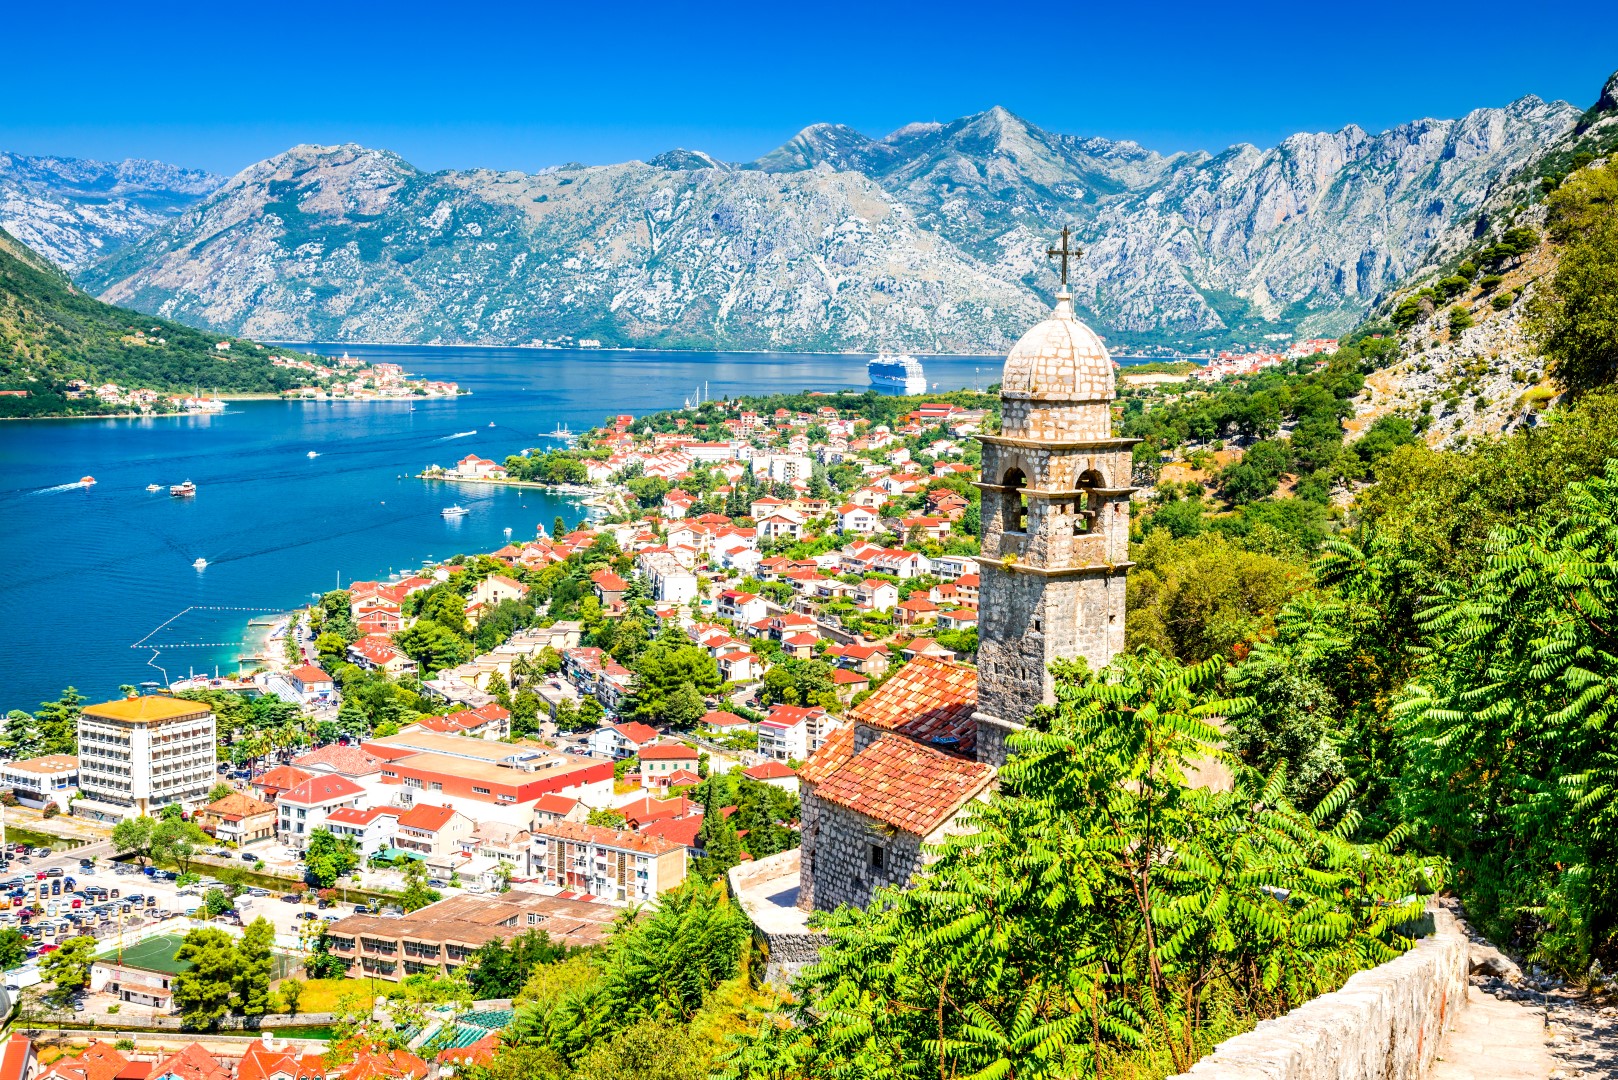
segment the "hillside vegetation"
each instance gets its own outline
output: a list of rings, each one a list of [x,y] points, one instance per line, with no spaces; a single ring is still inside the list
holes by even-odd
[[[306,376],[270,365],[268,349],[252,342],[210,335],[187,326],[109,305],[81,292],[60,270],[0,229],[0,390],[24,390],[27,396],[0,395],[0,417],[90,414],[119,411],[93,398],[69,398],[67,382],[79,378],[93,386],[106,383],[164,391],[273,392],[300,386]],[[228,352],[215,349],[222,339],[232,343]]]

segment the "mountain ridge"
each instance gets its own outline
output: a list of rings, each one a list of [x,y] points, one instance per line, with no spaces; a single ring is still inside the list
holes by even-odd
[[[80,273],[104,298],[215,328],[281,339],[533,343],[573,335],[621,345],[745,349],[999,351],[1047,307],[1058,283],[1042,253],[1056,227],[1072,225],[1087,253],[1072,276],[1076,305],[1115,346],[1222,346],[1280,334],[1334,334],[1351,328],[1451,231],[1466,229],[1486,193],[1579,120],[1575,107],[1526,95],[1505,106],[1476,109],[1457,119],[1417,119],[1374,134],[1352,124],[1330,132],[1296,133],[1268,150],[1242,143],[1219,152],[1156,153],[1130,141],[1047,132],[999,106],[946,123],[913,123],[875,140],[845,125],[812,124],[754,162],[723,162],[699,150],[675,149],[646,162],[563,166],[533,174],[477,169],[424,173],[396,154],[356,145],[300,146],[249,167],[154,231]]]

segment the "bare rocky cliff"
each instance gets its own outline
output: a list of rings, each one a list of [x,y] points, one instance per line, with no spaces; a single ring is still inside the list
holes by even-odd
[[[80,274],[83,282],[109,300],[223,330],[275,338],[530,343],[568,334],[622,344],[760,349],[1000,350],[1048,305],[1057,281],[1043,251],[1055,229],[1072,224],[1088,250],[1074,281],[1076,301],[1115,347],[1175,344],[1207,347],[1346,330],[1426,257],[1442,234],[1468,225],[1488,193],[1576,123],[1578,109],[1530,98],[1454,120],[1421,120],[1375,135],[1356,129],[1294,136],[1269,151],[1241,145],[1217,154],[1160,155],[1132,143],[1048,133],[999,108],[946,124],[911,124],[879,140],[842,126],[814,125],[760,161],[738,166],[687,149],[617,166],[567,166],[532,175],[478,171],[424,174],[390,153],[355,146],[298,148],[247,169],[200,204]]]

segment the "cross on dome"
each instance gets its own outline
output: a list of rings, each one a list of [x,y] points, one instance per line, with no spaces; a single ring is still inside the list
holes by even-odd
[[[1068,285],[1069,265],[1070,258],[1075,262],[1082,256],[1083,250],[1075,244],[1070,247],[1069,241],[1070,235],[1070,227],[1064,226],[1061,231],[1061,247],[1050,247],[1045,252],[1047,259],[1060,257],[1060,278],[1064,293]]]

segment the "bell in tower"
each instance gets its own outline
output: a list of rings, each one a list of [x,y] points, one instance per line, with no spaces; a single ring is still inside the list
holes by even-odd
[[[1104,666],[1124,647],[1125,605],[1133,440],[1112,437],[1111,403],[1115,396],[1112,359],[1098,337],[1075,317],[1067,282],[1068,260],[1076,255],[1064,227],[1061,246],[1046,253],[1062,259],[1062,284],[1052,315],[1025,333],[1008,354],[1001,384],[1002,420],[1000,435],[982,437],[982,479],[978,685],[978,758],[1000,766],[1006,758],[1005,735],[1021,726],[1036,705],[1055,702],[1051,661],[1083,656],[1093,670]]]

